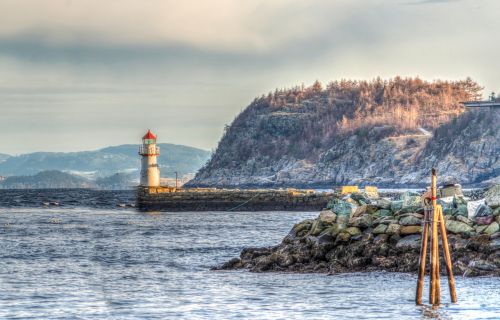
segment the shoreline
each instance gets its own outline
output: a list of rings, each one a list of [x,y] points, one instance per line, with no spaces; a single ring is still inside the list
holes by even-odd
[[[276,272],[336,274],[350,272],[366,272],[379,271],[416,273],[418,269],[423,212],[417,195],[406,195],[402,205],[401,200],[389,201],[384,199],[370,200],[358,194],[352,194],[342,200],[338,198],[329,203],[329,208],[322,210],[317,218],[305,220],[295,224],[281,242],[274,246],[259,248],[244,248],[239,257],[229,260],[213,270],[227,270],[244,269],[253,272]],[[461,197],[453,197],[453,202],[446,208],[444,217],[455,274],[466,276],[489,276],[500,277],[500,206],[498,202],[500,184],[488,191],[481,212],[488,212],[487,216],[473,218],[469,219],[466,205]],[[445,274],[444,262],[440,256],[441,272]],[[346,205],[346,198],[357,205]]]

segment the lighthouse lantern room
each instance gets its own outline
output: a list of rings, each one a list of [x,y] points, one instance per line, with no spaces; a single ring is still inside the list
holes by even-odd
[[[156,146],[156,140],[157,138],[150,130],[142,137],[143,143],[139,150],[139,154],[142,156],[141,163],[140,181],[140,185],[146,187],[155,187],[160,185],[160,171],[157,162],[157,157],[159,154],[159,147]]]

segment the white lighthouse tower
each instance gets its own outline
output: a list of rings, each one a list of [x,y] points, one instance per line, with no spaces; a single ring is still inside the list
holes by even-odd
[[[141,164],[141,170],[140,185],[146,187],[155,187],[160,186],[160,171],[157,162],[157,157],[159,154],[159,147],[156,146],[156,141],[157,137],[149,130],[142,138],[143,144],[139,149],[139,153],[142,157]]]

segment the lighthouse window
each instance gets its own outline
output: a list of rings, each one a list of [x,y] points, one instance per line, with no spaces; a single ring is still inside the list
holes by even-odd
[[[154,142],[155,144],[154,139],[144,139],[144,144],[154,144]]]

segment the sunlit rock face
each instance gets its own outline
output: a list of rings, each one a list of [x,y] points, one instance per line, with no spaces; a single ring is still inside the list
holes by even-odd
[[[325,90],[319,85],[308,88],[295,88],[276,92],[255,100],[240,114],[227,129],[210,161],[199,171],[191,185],[229,187],[252,186],[268,186],[329,187],[333,185],[367,182],[381,186],[410,185],[421,186],[429,182],[429,172],[432,167],[437,168],[441,179],[468,184],[490,183],[498,180],[500,169],[500,114],[499,109],[465,110],[459,101],[471,99],[477,94],[476,84],[471,81],[443,83],[439,85],[415,79],[396,79],[389,81],[330,83]]]

